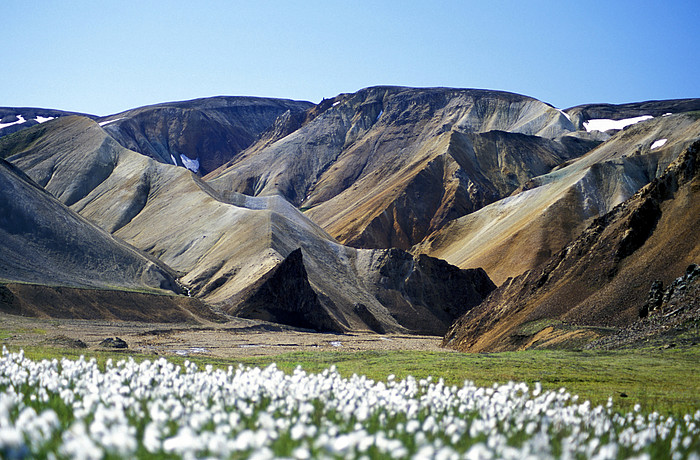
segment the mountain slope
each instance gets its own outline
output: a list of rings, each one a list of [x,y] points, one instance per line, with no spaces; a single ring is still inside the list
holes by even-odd
[[[0,311],[27,316],[172,322],[170,321],[193,322],[220,320],[221,316],[213,312],[200,301],[175,294],[181,292],[171,269],[155,259],[140,252],[95,226],[65,206],[45,191],[15,167],[0,158],[0,271]]]
[[[4,243],[0,247],[0,279],[8,281],[79,287],[134,289],[160,292],[164,290],[177,293],[179,289],[169,268],[109,235],[63,205],[33,182],[20,171],[5,161],[0,159],[0,239]]]
[[[342,243],[357,247],[378,248],[395,247],[408,248],[449,220],[471,212],[508,194],[532,177],[545,173],[560,163],[585,153],[598,143],[586,137],[562,137],[574,131],[574,127],[563,113],[535,99],[504,92],[439,88],[373,87],[325,101],[311,111],[305,120],[289,123],[288,130],[278,125],[274,135],[265,136],[225,167],[205,177],[214,189],[262,196],[280,193],[295,205],[308,210],[307,215]]]
[[[700,224],[700,140],[691,145],[656,179],[609,212],[593,221],[579,237],[553,256],[540,268],[534,269],[504,283],[483,303],[455,322],[445,337],[443,344],[464,351],[494,351],[556,345],[563,342],[591,340],[599,335],[594,327],[618,327],[632,325],[638,319],[650,288],[656,280],[668,284],[689,265],[700,258],[697,229]]]
[[[603,144],[582,157],[564,164],[550,173],[534,178],[509,197],[494,203],[464,217],[455,220],[431,235],[413,249],[413,253],[425,253],[445,260],[460,267],[483,267],[497,285],[541,264],[576,237],[593,218],[609,211],[656,177],[689,145],[700,136],[700,119],[696,113],[685,113],[646,120],[620,131]],[[656,142],[664,139],[663,146]]]
[[[448,266],[427,271],[422,270],[422,263],[410,263],[394,275],[405,279],[415,273],[417,285],[439,291],[451,302],[439,306],[422,297],[401,291],[401,286],[379,286],[386,277],[373,275],[382,268],[372,262],[377,259],[414,258],[402,251],[396,254],[385,251],[358,250],[342,246],[280,196],[251,197],[235,193],[220,194],[186,169],[164,164],[122,147],[97,124],[85,118],[69,117],[52,122],[38,138],[29,130],[18,133],[4,143],[5,148],[16,153],[7,158],[83,216],[131,244],[155,256],[181,274],[180,281],[196,296],[232,314],[242,313],[240,306],[249,301],[281,270],[299,280],[290,284],[297,287],[282,294],[291,298],[289,308],[308,297],[307,282],[318,298],[318,302],[307,303],[315,309],[313,316],[324,320],[313,324],[317,329],[342,331],[376,329],[377,324],[386,332],[416,332],[442,335],[454,318],[481,301],[490,290],[475,289],[465,282],[455,288],[467,294],[454,293],[455,286],[441,276],[442,271],[459,270]],[[379,296],[386,291],[394,292],[391,303]],[[300,248],[303,257],[284,262]],[[399,317],[411,317],[411,323],[399,321]],[[285,263],[296,268],[284,271]]]
[[[303,113],[313,105],[309,102],[264,98],[219,96],[188,101],[165,103],[138,108],[101,118],[100,123],[108,133],[124,147],[143,154],[163,163],[180,165],[200,174],[207,174],[233,158],[257,139],[261,133],[269,129],[278,117],[285,114],[292,116]]]

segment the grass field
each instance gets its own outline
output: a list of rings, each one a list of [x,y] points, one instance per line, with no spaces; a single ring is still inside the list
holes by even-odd
[[[205,357],[167,357],[171,362],[182,363],[187,359],[201,367],[211,363],[215,368],[242,365],[264,367],[274,362],[282,370],[289,373],[299,366],[308,372],[320,372],[334,364],[341,375],[347,378],[353,374],[364,375],[374,380],[386,380],[392,373],[398,380],[410,375],[419,379],[431,376],[436,380],[442,377],[447,385],[461,386],[466,379],[483,386],[512,381],[533,384],[539,381],[544,389],[558,389],[563,387],[595,405],[605,404],[610,396],[617,411],[631,411],[635,404],[640,404],[643,411],[677,415],[695,412],[700,409],[700,346],[686,349],[599,351],[532,351],[485,354],[437,353],[404,351],[338,352],[304,352],[233,360]],[[57,358],[64,356],[77,359],[81,355],[96,358],[99,364],[110,358],[115,359],[131,356],[138,361],[156,357],[128,352],[65,349],[49,347],[25,347],[25,356],[34,359]]]

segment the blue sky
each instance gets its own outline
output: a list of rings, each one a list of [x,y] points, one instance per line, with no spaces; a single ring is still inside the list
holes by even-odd
[[[376,85],[433,86],[497,89],[529,95],[562,108],[589,102],[619,103],[655,99],[700,97],[700,1],[674,1],[484,1],[233,1],[121,0],[117,2],[71,0],[0,1],[0,106],[48,107],[104,115],[152,103],[218,95],[250,95],[319,101],[323,98]]]

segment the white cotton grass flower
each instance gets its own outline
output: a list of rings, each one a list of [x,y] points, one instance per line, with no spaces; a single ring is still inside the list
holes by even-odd
[[[666,445],[671,458],[692,458],[700,443],[700,411],[677,418],[642,414],[640,406],[626,414],[614,413],[611,399],[606,406],[593,407],[562,390],[552,392],[514,382],[481,388],[468,381],[460,388],[446,386],[442,380],[387,377],[386,382],[378,382],[356,375],[344,380],[333,366],[319,374],[308,374],[298,367],[289,376],[273,365],[263,368],[230,367],[222,371],[206,365],[202,370],[188,360],[181,367],[162,359],[137,363],[131,359],[107,363],[102,372],[94,360],[58,360],[34,362],[4,349],[0,362],[0,457],[30,457],[33,453],[70,458],[134,457],[167,455],[183,458],[368,458],[372,457],[457,459],[462,458],[553,458],[558,451],[561,458],[618,458],[622,452],[629,456],[643,458],[649,452]]]

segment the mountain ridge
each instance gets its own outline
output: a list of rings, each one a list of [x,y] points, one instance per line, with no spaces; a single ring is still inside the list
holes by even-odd
[[[574,132],[573,126],[563,113],[532,98],[498,91],[439,88],[418,89],[399,87],[371,87],[352,94],[344,94],[324,103],[324,110],[298,129],[275,140],[252,146],[225,169],[204,177],[212,187],[253,195],[280,194],[296,205],[308,210],[309,216],[342,242],[354,246],[372,248],[394,246],[406,249],[422,239],[436,213],[458,216],[473,210],[473,204],[455,202],[452,194],[443,195],[445,190],[459,189],[462,196],[470,196],[466,189],[492,186],[488,179],[478,180],[478,184],[471,185],[471,179],[459,163],[452,160],[451,172],[445,184],[425,190],[437,204],[401,224],[401,217],[374,220],[397,206],[402,215],[411,213],[402,202],[411,179],[448,148],[451,133],[484,132],[502,129],[527,135],[537,134],[556,135]],[[481,204],[501,196],[480,190],[471,201]],[[365,207],[361,212],[337,223],[338,213],[360,206]],[[586,147],[565,156],[583,154]],[[568,150],[563,144],[560,153]],[[502,116],[499,110],[508,112]]]

